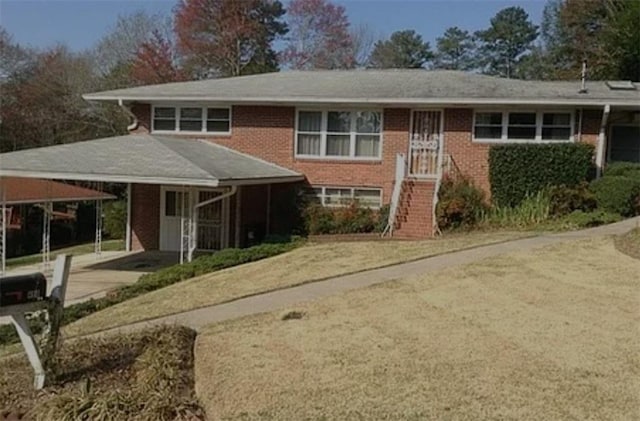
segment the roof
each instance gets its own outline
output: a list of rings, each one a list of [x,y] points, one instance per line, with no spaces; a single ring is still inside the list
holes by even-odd
[[[16,176],[74,180],[93,180],[111,182],[206,186],[216,187],[220,186],[285,182],[303,179],[301,174],[279,166],[207,141],[145,134],[132,134],[127,135],[0,154],[0,176]]]
[[[287,71],[247,76],[152,85],[87,94],[83,96],[87,100],[120,101],[126,102],[141,101],[215,101],[233,103],[349,103],[400,104],[460,104],[501,103],[589,105],[599,105],[604,104],[640,106],[640,85],[631,83],[634,89],[612,89],[603,81],[587,81],[587,93],[579,93],[581,81],[529,81],[501,78],[457,71],[408,69],[387,69],[383,70]]]
[[[48,202],[73,202],[115,199],[114,195],[74,185],[48,180],[30,178],[10,177],[4,177],[0,179],[0,204],[4,201],[6,205],[23,204],[28,204]]]

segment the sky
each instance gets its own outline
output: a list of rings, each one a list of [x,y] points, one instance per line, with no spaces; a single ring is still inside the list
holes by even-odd
[[[132,13],[141,9],[148,12],[170,14],[176,0],[0,0],[0,23],[13,37],[14,41],[27,46],[42,48],[60,43],[69,46],[72,50],[79,51],[90,48],[114,25],[118,16]],[[490,18],[503,8],[516,5],[523,7],[529,14],[532,22],[539,24],[546,0],[510,1],[490,0],[333,0],[345,7],[351,24],[368,24],[381,39],[397,30],[414,29],[433,45],[436,37],[441,36],[447,27],[456,26],[472,31],[487,28]]]

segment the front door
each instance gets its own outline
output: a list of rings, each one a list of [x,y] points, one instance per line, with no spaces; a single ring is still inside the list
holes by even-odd
[[[162,188],[161,202],[160,245],[160,250],[167,251],[180,251],[182,235],[182,225],[183,216],[188,219],[191,207],[189,191],[185,189],[173,188]]]
[[[640,163],[640,126],[636,125],[615,125],[611,127],[610,140],[609,162],[613,162],[622,161]]]
[[[424,177],[433,177],[438,175],[442,142],[442,112],[438,110],[414,110],[412,113],[409,159],[409,173],[411,176]]]
[[[188,227],[187,222],[195,205],[210,200],[223,193],[215,190],[192,190],[170,187],[165,187],[161,189],[160,230],[160,250],[167,251],[180,251],[183,237],[188,235]],[[195,225],[196,248],[200,250],[219,250],[228,246],[228,230],[229,198],[199,207],[197,213],[197,220],[193,221]],[[185,228],[181,227],[184,222]],[[188,244],[186,238],[184,243]]]

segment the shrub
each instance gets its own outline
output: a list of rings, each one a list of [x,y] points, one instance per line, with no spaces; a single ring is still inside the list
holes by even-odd
[[[463,178],[455,180],[449,178],[445,178],[440,187],[436,209],[436,217],[439,228],[444,230],[448,229],[465,228],[469,228],[475,226],[481,219],[483,214],[487,209],[484,192],[475,186],[469,178]]]
[[[493,202],[499,206],[516,206],[528,196],[530,197],[551,186],[562,185],[572,187],[587,180],[592,171],[593,146],[585,143],[560,143],[558,144],[519,144],[493,145],[489,152],[489,175]]]
[[[601,210],[597,210],[588,212],[577,210],[565,216],[562,220],[564,224],[574,228],[587,228],[617,222],[622,219],[619,214]]]
[[[604,176],[625,176],[640,179],[640,164],[636,163],[626,162],[615,162],[607,165],[604,172]]]
[[[550,213],[550,198],[548,193],[544,190],[532,195],[528,195],[518,206],[495,206],[485,215],[485,222],[491,225],[503,227],[530,227],[541,223],[549,219]]]
[[[623,216],[631,216],[640,214],[640,178],[635,178],[623,176],[611,176],[607,175],[591,182],[590,189],[595,195],[599,207],[610,212],[618,213]]]
[[[330,208],[317,204],[311,204],[304,210],[305,225],[307,233],[312,235],[333,234],[344,234],[367,233],[381,231],[380,226],[384,229],[388,216],[388,210],[381,209],[377,211],[367,207],[360,206],[357,201],[353,201],[344,207]]]
[[[378,213],[378,219],[376,224],[375,231],[378,232],[382,233],[385,229],[388,223],[389,216],[390,212],[390,205],[388,204],[381,207]]]
[[[114,201],[106,204],[104,210],[104,229],[109,238],[114,239],[121,239],[125,237],[127,215],[126,202],[122,201]]]
[[[550,211],[550,216],[555,217],[567,215],[577,210],[588,212],[593,210],[597,207],[597,202],[594,194],[589,189],[589,185],[585,182],[574,187],[560,186],[555,186],[549,189]]]
[[[88,315],[127,300],[190,278],[246,263],[263,259],[287,252],[298,246],[299,242],[261,244],[253,247],[242,249],[224,249],[212,254],[198,257],[191,262],[162,269],[153,273],[142,275],[135,284],[119,287],[104,297],[90,300],[65,307],[63,315],[62,325],[69,324]],[[12,325],[2,325],[0,329],[0,344],[12,343],[18,341],[18,337]],[[31,318],[30,325],[34,333],[40,333],[45,325],[40,318]]]

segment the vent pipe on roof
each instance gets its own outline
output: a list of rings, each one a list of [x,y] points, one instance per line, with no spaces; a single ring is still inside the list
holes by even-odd
[[[587,67],[587,61],[585,58],[582,63],[581,80],[581,87],[579,91],[579,93],[584,94],[588,92],[587,88],[586,87]]]

